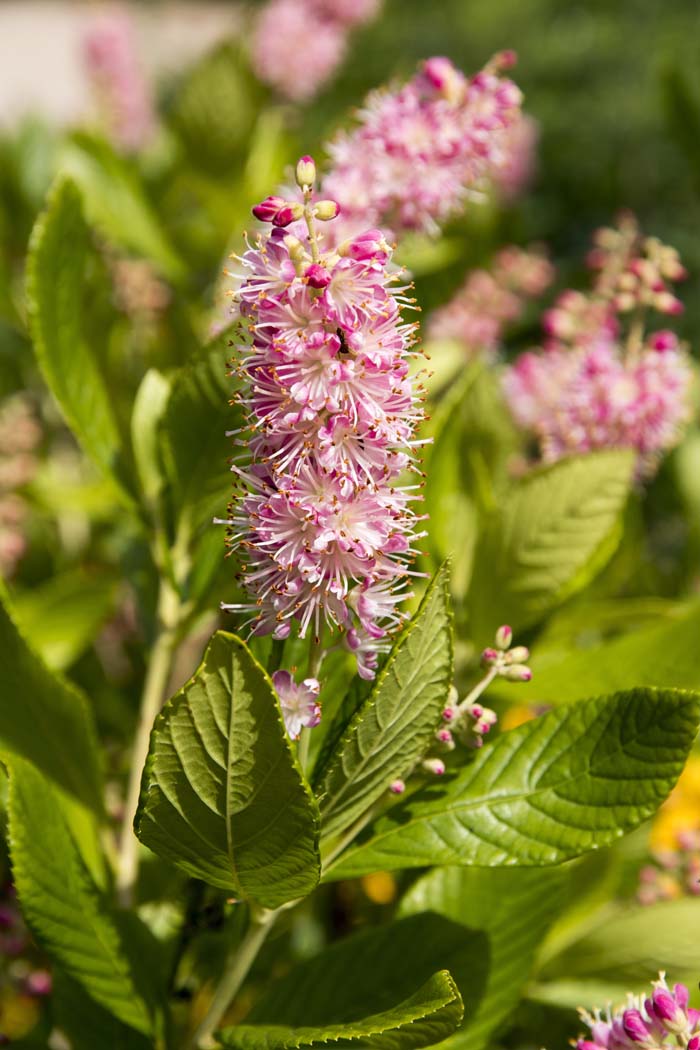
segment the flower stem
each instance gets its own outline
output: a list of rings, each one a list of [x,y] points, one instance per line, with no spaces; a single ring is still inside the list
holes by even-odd
[[[282,909],[274,911],[264,911],[259,914],[251,913],[251,921],[245,937],[227,962],[226,969],[213,997],[205,1016],[195,1032],[188,1046],[188,1050],[211,1046],[211,1037],[243,983],[255,959],[278,915]]]
[[[161,708],[171,668],[173,653],[178,641],[179,598],[167,580],[162,580],[158,606],[159,631],[152,652],[143,689],[138,725],[133,745],[128,785],[119,843],[116,883],[117,895],[121,905],[127,907],[131,904],[138,871],[138,841],[132,828],[138,806],[142,774],[148,753],[150,736],[154,721]]]
[[[498,674],[498,667],[494,664],[485,675],[475,686],[465,698],[460,702],[459,706],[460,710],[465,710],[473,704],[485,691]]]

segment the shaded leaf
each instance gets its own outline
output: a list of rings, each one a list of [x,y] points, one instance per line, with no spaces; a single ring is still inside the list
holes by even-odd
[[[170,860],[187,873],[229,892],[247,897],[271,909],[310,892],[319,881],[317,806],[296,762],[270,680],[241,640],[219,631],[213,638],[195,675],[166,706],[154,726],[136,823],[138,837],[154,852]]]
[[[145,1034],[154,1034],[158,1027],[158,1003],[143,1001],[144,984],[135,980],[135,960],[129,958],[117,915],[103,901],[83,864],[64,819],[54,790],[32,765],[17,758],[8,761],[10,780],[8,805],[10,854],[14,881],[24,916],[40,944],[97,1002],[124,1023]]]
[[[697,730],[700,702],[696,695],[670,690],[637,689],[562,707],[502,735],[494,744],[484,747],[470,766],[420,790],[382,815],[328,870],[334,878],[357,876],[377,870],[437,864],[499,866],[534,866],[556,864],[614,841],[650,816],[670,791],[679,776]]]
[[[470,594],[470,610],[474,634],[478,641],[490,642],[497,625],[507,622],[519,630],[538,622],[549,610],[586,585],[608,560],[619,540],[619,519],[628,495],[632,477],[633,455],[627,450],[612,450],[566,459],[532,473],[513,489],[487,524],[477,544]]]
[[[124,486],[126,476],[121,439],[109,392],[93,349],[85,343],[82,328],[82,316],[85,266],[90,248],[88,228],[83,217],[80,192],[68,178],[60,178],[49,194],[46,209],[38,218],[32,233],[27,268],[27,303],[31,330],[38,362],[43,375],[65,418],[86,452],[108,476]]]
[[[222,1045],[237,1050],[295,1050],[302,1047],[339,1046],[351,1046],[357,1043],[390,1050],[425,1047],[441,1041],[455,1029],[462,1017],[463,1007],[456,985],[447,970],[436,974],[412,996],[391,1009],[356,1021],[321,1027],[301,1026],[287,1027],[280,1025],[258,1026],[244,1024],[227,1030],[220,1035]]]
[[[476,931],[486,938],[485,950],[474,952],[473,966],[465,986],[459,985],[464,1001],[469,1003],[475,984],[484,988],[475,1010],[468,1012],[463,1026],[442,1046],[475,1050],[484,1046],[512,1012],[529,978],[541,940],[564,901],[567,884],[566,872],[560,868],[541,870],[518,870],[450,867],[435,869],[415,882],[401,901],[400,914],[407,915],[431,910],[465,926],[465,936],[473,939]]]
[[[0,653],[3,665],[3,685],[0,702],[0,750],[7,754],[19,756],[30,761],[64,791],[96,814],[102,813],[102,793],[97,754],[97,741],[93,722],[86,701],[76,688],[63,679],[51,673],[36,653],[31,650],[11,617],[4,589],[0,583]]]

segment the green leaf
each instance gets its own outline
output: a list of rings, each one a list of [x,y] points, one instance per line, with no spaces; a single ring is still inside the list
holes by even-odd
[[[564,706],[506,733],[480,751],[473,763],[410,796],[383,815],[328,869],[333,878],[359,876],[371,871],[430,865],[533,866],[556,864],[614,841],[649,817],[668,794],[680,774],[700,719],[700,700],[696,695],[670,690],[639,689]]]
[[[700,630],[700,604],[694,603],[684,618],[640,629],[606,643],[574,651],[550,664],[535,651],[532,661],[533,681],[522,686],[517,699],[527,702],[531,697],[539,702],[556,703],[594,694],[604,689],[627,689],[640,680],[651,686],[683,688],[700,688],[700,669],[697,658],[697,641]]]
[[[470,605],[474,636],[480,641],[489,641],[498,625],[505,622],[520,630],[537,622],[552,608],[586,585],[608,560],[619,540],[619,521],[629,490],[632,477],[633,455],[627,450],[612,450],[563,460],[529,475],[509,493],[480,536],[474,558],[474,573],[470,590]]]
[[[455,1029],[461,1019],[463,1011],[462,1002],[454,982],[447,970],[437,973],[411,997],[389,1010],[358,1020],[324,1027],[271,1025],[267,1026],[242,1025],[229,1029],[221,1034],[221,1045],[236,1050],[296,1050],[301,1047],[348,1046],[358,1043],[388,1050],[401,1050],[412,1047],[425,1047],[441,1041]]]
[[[84,341],[81,320],[83,307],[85,270],[90,249],[89,230],[83,217],[80,193],[70,180],[63,178],[56,182],[48,197],[47,208],[39,217],[32,233],[27,269],[27,303],[31,330],[38,362],[43,375],[67,422],[87,453],[107,476],[124,484],[125,472],[120,434],[112,406],[112,400],[93,349]]]
[[[63,973],[59,968],[54,966],[52,970],[53,985],[51,999],[51,1008],[54,1024],[69,1040],[71,1050],[95,1050],[99,1047],[111,1050],[153,1050],[153,1044],[146,1036],[123,1023],[85,994],[81,986]]]
[[[461,1029],[444,1044],[445,1049],[463,1047],[467,1050],[480,1050],[511,1013],[529,979],[542,938],[564,901],[567,878],[564,869],[530,870],[467,868],[436,868],[419,879],[402,899],[399,914],[408,915],[431,910],[465,926],[465,938],[480,930],[487,942],[478,953],[474,952],[473,966],[466,985],[459,987],[465,1002],[469,1003],[474,985],[483,987],[483,992],[475,1010],[470,1010]]]
[[[165,463],[170,483],[171,513],[179,531],[194,537],[203,529],[211,528],[212,517],[224,515],[231,496],[232,483],[229,462],[232,452],[232,444],[225,434],[241,425],[241,413],[230,404],[236,385],[235,380],[227,375],[231,351],[231,340],[239,335],[237,326],[231,326],[214,339],[203,351],[198,359],[178,372],[173,380],[171,391],[161,424],[161,438]]]
[[[90,712],[85,699],[71,684],[50,672],[38,655],[29,648],[8,611],[7,597],[0,583],[0,655],[3,666],[3,685],[0,703],[0,750],[11,755],[17,755],[32,762],[61,789],[97,815],[102,814],[102,789],[98,764],[96,735]]]
[[[400,635],[370,694],[352,720],[323,779],[321,790],[321,809],[324,839],[335,836],[349,826],[386,792],[393,778],[407,776],[427,750],[437,728],[452,683],[453,663],[451,620],[449,609],[449,574],[445,566],[435,574],[415,617]]]
[[[184,266],[165,234],[158,217],[144,192],[135,169],[106,142],[83,132],[76,132],[63,148],[60,167],[81,189],[87,215],[91,225],[102,233],[110,242],[124,247],[153,262],[163,275],[176,282],[184,276]]]
[[[52,578],[45,583],[14,597],[13,605],[18,623],[25,636],[33,639],[37,652],[51,670],[64,670],[72,665],[92,643],[105,621],[114,609],[117,591],[117,581],[115,576],[105,571],[89,572],[79,568]]]
[[[118,919],[101,898],[83,863],[63,817],[57,797],[51,786],[29,763],[17,758],[9,760],[10,783],[8,805],[10,854],[14,880],[24,916],[38,941],[51,957],[56,959],[67,973],[82,985],[91,997],[121,1021],[145,1034],[154,1034],[158,1027],[158,1003],[143,1001],[144,984],[136,981],[134,961],[128,957]]]
[[[142,491],[146,501],[151,507],[155,507],[166,483],[166,479],[160,453],[160,424],[166,408],[170,394],[170,381],[154,367],[146,372],[136,394],[131,417],[131,436],[136,466]]]
[[[691,975],[697,981],[698,935],[700,928],[700,897],[684,897],[643,907],[633,902],[618,914],[603,911],[598,924],[547,964],[539,976],[539,981],[558,980],[565,976],[579,980],[599,980],[617,983],[646,984],[658,970],[670,970],[676,979]]]
[[[270,909],[310,893],[319,880],[317,805],[296,763],[270,680],[241,640],[219,631],[213,638],[195,675],[167,705],[154,726],[136,822],[138,837],[154,852],[169,859],[186,872],[228,892],[248,897]]]
[[[299,963],[285,976],[269,985],[246,1019],[246,1026],[277,1025],[296,1030],[304,1026],[320,1029],[327,1039],[336,1027],[390,1012],[401,1022],[399,1005],[415,996],[418,989],[424,996],[426,983],[434,986],[437,971],[447,970],[457,984],[470,989],[464,1003],[467,1013],[477,1001],[482,989],[478,974],[469,987],[469,975],[479,954],[485,947],[485,936],[477,931],[472,935],[462,926],[434,913],[423,913],[346,937],[327,948],[312,959]],[[449,1013],[448,1024],[439,1032],[417,1032],[435,1042],[451,1033],[461,1019],[462,1005],[458,993],[445,987],[453,1006]],[[390,1044],[399,1047],[425,1044],[404,1043],[411,1028]],[[240,1029],[236,1028],[229,1033],[235,1038]]]

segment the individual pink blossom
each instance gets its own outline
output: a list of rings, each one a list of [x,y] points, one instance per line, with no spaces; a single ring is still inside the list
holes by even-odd
[[[127,152],[138,150],[148,143],[155,130],[156,120],[152,91],[139,60],[135,29],[127,8],[117,7],[99,15],[89,21],[83,42],[84,56],[88,74],[93,84],[112,138],[116,145]]]
[[[279,698],[281,708],[287,731],[291,739],[298,739],[303,728],[313,728],[321,722],[321,709],[318,699],[321,685],[315,677],[306,678],[300,683],[296,683],[292,675],[287,670],[278,670],[272,676],[272,681]]]
[[[402,320],[401,306],[409,305],[399,271],[389,268],[391,249],[374,230],[337,249],[327,249],[314,216],[318,208],[308,187],[303,208],[311,229],[298,237],[278,228],[259,236],[239,260],[235,297],[240,315],[250,332],[250,344],[237,347],[237,367],[248,424],[238,439],[245,448],[244,462],[233,467],[241,486],[229,518],[231,544],[242,554],[242,583],[249,601],[224,607],[249,612],[254,632],[285,639],[295,622],[302,638],[310,628],[318,638],[325,623],[342,632],[342,642],[356,655],[360,675],[372,678],[389,634],[401,624],[415,548],[417,517],[411,506],[420,495],[417,486],[400,486],[399,477],[415,468],[416,428],[423,416],[420,391],[409,367],[416,326]]]
[[[520,114],[521,93],[513,82],[499,74],[512,59],[498,55],[480,72],[468,79],[446,58],[429,58],[406,84],[372,92],[358,112],[356,127],[340,134],[328,145],[330,168],[322,184],[323,193],[340,202],[342,217],[333,234],[337,239],[355,235],[372,224],[397,235],[409,230],[434,233],[447,220],[462,211],[471,195],[486,188],[496,172],[508,162],[507,135]]]
[[[528,299],[540,296],[552,281],[554,273],[552,265],[542,253],[536,250],[525,251],[516,247],[506,247],[496,255],[490,268],[471,271],[462,287],[448,303],[434,312],[429,319],[427,329],[428,337],[433,340],[453,340],[461,343],[470,354],[493,355],[501,345],[505,329],[521,317],[526,307]]]
[[[256,74],[285,97],[296,102],[305,102],[313,97],[344,60],[347,50],[349,29],[372,19],[378,11],[380,0],[269,0],[258,17],[254,32],[252,46],[252,61]]]
[[[652,474],[662,454],[677,444],[691,414],[690,395],[692,375],[688,354],[674,333],[667,329],[645,332],[645,320],[650,310],[673,317],[681,306],[670,285],[685,275],[676,252],[651,237],[643,240],[633,219],[625,214],[616,229],[598,231],[589,263],[596,272],[592,292],[565,291],[543,318],[547,338],[541,351],[523,353],[504,374],[503,389],[514,420],[536,438],[542,460],[550,462],[571,454],[612,447],[631,448],[638,452],[638,476]]]
[[[651,995],[646,998],[629,995],[627,1005],[611,1010],[610,1006],[604,1014],[599,1009],[592,1013],[580,1010],[581,1018],[590,1030],[590,1036],[581,1036],[574,1044],[577,1050],[666,1050],[682,1046],[690,1050],[697,1050],[700,1046],[700,1011],[689,1007],[689,994],[686,986],[679,983],[670,988],[662,972],[654,983]]]

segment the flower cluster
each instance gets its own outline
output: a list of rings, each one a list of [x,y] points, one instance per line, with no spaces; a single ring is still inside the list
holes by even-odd
[[[576,1050],[634,1050],[641,1047],[645,1050],[664,1050],[681,1046],[689,1050],[700,1050],[700,1011],[689,1007],[689,993],[686,986],[677,983],[670,989],[662,972],[654,983],[651,995],[645,998],[629,996],[627,1005],[612,1011],[609,1007],[604,1017],[598,1009],[592,1015],[580,1010],[582,1019],[590,1029],[590,1037],[580,1037],[575,1044]]]
[[[28,513],[27,503],[22,497],[20,490],[33,478],[37,468],[36,450],[42,436],[40,427],[28,403],[19,395],[5,401],[0,411],[0,573],[9,577],[25,552],[27,544],[23,529]]]
[[[133,23],[126,9],[115,9],[101,15],[90,22],[83,41],[85,64],[98,98],[99,103],[114,143],[128,153],[143,147],[153,135],[156,121],[151,89],[139,61]]]
[[[515,120],[505,134],[503,144],[503,162],[494,169],[493,176],[494,187],[499,197],[507,202],[513,201],[528,189],[535,175],[539,128],[537,122],[529,114],[521,113],[519,119]]]
[[[40,1016],[40,1003],[52,993],[52,976],[44,967],[44,959],[40,957],[33,943],[19,908],[14,887],[11,883],[5,883],[0,889],[0,1045],[10,1044],[29,1034],[36,1025]]]
[[[448,303],[434,312],[429,320],[427,328],[428,338],[436,340],[456,340],[471,354],[493,355],[500,346],[505,328],[522,317],[528,299],[539,297],[553,281],[554,273],[552,265],[542,253],[536,250],[527,251],[510,245],[498,252],[489,269],[476,269],[469,273],[462,287]]]
[[[329,145],[330,169],[323,182],[323,192],[339,202],[344,216],[335,236],[348,237],[370,224],[396,235],[409,230],[435,233],[439,226],[462,210],[468,197],[487,187],[497,172],[509,162],[508,133],[520,116],[521,94],[515,83],[499,74],[515,62],[512,51],[496,55],[482,71],[467,79],[447,58],[433,57],[424,62],[416,75],[404,85],[372,92],[357,115],[357,126],[338,135]]]
[[[543,460],[552,461],[569,454],[607,447],[625,447],[637,450],[639,476],[652,473],[662,453],[676,444],[690,413],[689,398],[691,371],[687,353],[672,330],[644,331],[647,311],[675,316],[682,307],[670,286],[685,275],[676,252],[653,238],[642,238],[632,217],[624,216],[616,229],[598,230],[588,264],[597,272],[591,293],[587,294],[566,290],[543,318],[547,339],[541,352],[529,352],[520,356],[504,376],[504,392],[515,421],[535,435]]]
[[[675,899],[684,895],[695,896],[700,895],[700,830],[687,830],[676,833],[676,849],[655,850],[653,854],[653,863],[647,864],[640,871],[637,898],[640,904],[648,905],[663,900]]]
[[[346,54],[349,31],[357,25],[370,21],[378,12],[381,0],[270,0],[259,15],[253,38],[252,51],[253,66],[259,78],[280,92],[285,98],[302,103],[312,98],[342,62]]]
[[[372,678],[387,635],[404,619],[398,607],[406,598],[417,518],[411,506],[420,485],[399,486],[399,476],[416,468],[414,431],[423,414],[420,393],[408,369],[416,325],[403,322],[399,305],[409,303],[397,272],[388,268],[391,250],[378,230],[369,230],[332,250],[325,250],[316,224],[338,214],[335,201],[313,199],[315,168],[311,158],[302,158],[297,167],[297,179],[304,192],[304,204],[272,196],[253,210],[258,218],[273,225],[271,234],[260,237],[239,260],[242,270],[236,295],[242,320],[248,325],[252,346],[238,346],[238,371],[248,428],[238,439],[251,457],[246,469],[233,464],[243,488],[232,508],[230,541],[243,555],[242,583],[251,600],[247,604],[224,607],[251,612],[255,632],[285,639],[296,620],[302,638],[310,627],[318,638],[324,623],[342,628],[344,644],[356,654],[360,675]],[[303,240],[284,230],[302,218],[307,226]]]

